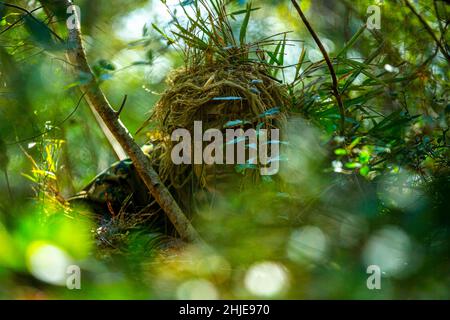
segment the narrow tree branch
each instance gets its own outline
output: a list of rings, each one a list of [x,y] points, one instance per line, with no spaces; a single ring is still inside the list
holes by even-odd
[[[90,75],[92,80],[90,83],[81,86],[82,91],[86,93],[86,99],[90,105],[94,108],[117,140],[130,157],[139,175],[156,201],[165,212],[182,239],[189,241],[201,241],[198,234],[180,208],[168,190],[161,181],[158,175],[151,165],[150,161],[121,122],[95,79],[93,72],[87,60],[86,55],[82,41],[81,31],[76,28],[69,30],[68,49],[68,57],[70,62],[77,66],[77,71],[86,73]],[[66,8],[74,4],[69,0],[59,0],[57,4]]]
[[[3,30],[0,33],[0,35],[6,32],[11,29],[16,25],[22,21],[24,20],[25,15],[23,15],[15,21]],[[41,7],[36,8],[28,12],[27,11],[27,15],[31,15],[32,15],[32,13],[40,9],[42,9],[42,5]],[[0,1],[0,5],[4,5],[7,6],[5,3],[1,2]],[[13,8],[16,8],[16,6],[13,6]]]
[[[128,96],[126,94],[123,99],[122,103],[120,107],[116,113],[117,117],[119,117],[121,113],[122,112],[127,100]]]
[[[448,61],[450,62],[450,55],[444,47],[443,47],[441,42],[437,37],[433,30],[430,26],[426,21],[408,0],[403,0],[406,5],[410,10],[419,20],[423,26],[433,39],[441,52],[447,60]]]
[[[113,150],[115,154],[119,160],[123,160],[127,158],[127,154],[120,144],[111,132],[98,113],[92,105],[88,103],[91,112],[103,133],[109,143],[109,145]],[[42,7],[47,16],[49,20],[49,24],[48,27],[51,32],[61,39],[61,42],[65,41],[59,37],[52,26],[52,21],[54,16],[50,8],[48,3],[43,3],[44,0],[40,2],[44,5]],[[60,60],[71,65],[74,67],[78,67],[62,59]],[[51,0],[54,2],[57,2],[61,0]],[[45,0],[46,2],[50,0]]]
[[[32,19],[39,23],[41,22],[36,18],[34,16],[32,13],[43,7],[33,9],[32,11],[29,11],[24,8],[13,4],[7,3],[0,1],[0,5],[3,5],[7,7],[16,9],[25,13]],[[52,30],[49,27],[49,30],[53,35],[58,40],[62,42],[63,40],[61,37]]]
[[[127,159],[127,154],[114,137],[106,125],[96,111],[90,104],[89,106],[91,111],[112,148],[116,155],[119,160]],[[1,5],[21,11],[25,13],[22,17],[18,19],[9,26],[0,32],[0,35],[6,32],[22,21],[27,14],[32,19],[39,23],[41,22],[38,19],[34,17],[33,13],[39,9],[43,9],[48,16],[50,23],[52,19],[52,15],[50,11],[46,6],[42,6],[34,9],[30,11],[22,7],[0,1],[0,5]],[[53,29],[50,25],[46,27],[52,34],[60,43],[64,43],[64,41]]]
[[[5,181],[7,186],[7,187],[10,200],[12,201],[14,200],[13,195],[11,188],[10,181],[9,182],[9,177],[7,169],[5,167],[4,172]]]
[[[441,40],[443,39],[445,35],[445,31],[441,20],[441,16],[439,11],[437,1],[435,0],[433,0],[433,5],[436,16],[441,34]]]
[[[345,132],[345,109],[343,103],[342,98],[339,92],[338,86],[338,82],[336,74],[332,63],[327,52],[319,38],[304,14],[296,0],[291,0],[292,3],[299,15],[301,19],[307,28],[320,50],[325,60],[329,70],[332,80],[332,86],[333,94],[337,102],[340,114],[340,133],[342,136]]]

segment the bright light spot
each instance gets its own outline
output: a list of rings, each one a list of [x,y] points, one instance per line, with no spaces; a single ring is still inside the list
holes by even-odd
[[[289,258],[300,263],[311,262],[320,262],[325,259],[328,245],[326,236],[319,227],[311,226],[306,226],[293,232],[291,236],[288,244],[287,253]]]
[[[329,39],[325,38],[322,38],[322,43],[325,49],[328,53],[333,52],[335,49],[335,45],[333,41]]]
[[[288,283],[288,276],[284,266],[277,263],[271,262],[263,262],[253,265],[247,272],[245,278],[245,286],[252,294],[260,296],[264,296],[269,297],[278,294],[287,287]]]
[[[359,52],[359,51],[351,49],[347,51],[347,58],[350,59],[359,60],[361,61],[365,59],[363,55]]]
[[[115,28],[115,29],[119,37],[126,41],[130,41],[135,40],[142,38],[143,32],[143,27],[149,22],[150,18],[149,12],[152,12],[148,9],[139,9],[132,12],[123,18],[119,23],[121,27]]]
[[[302,48],[298,45],[294,45],[290,46],[286,46],[285,48],[285,52],[284,65],[287,66],[293,66],[285,68],[284,76],[286,82],[291,82],[295,80],[296,73],[297,71],[296,69],[298,61],[298,57],[299,57],[302,51]],[[302,67],[300,70],[300,74],[304,71]]]
[[[173,67],[173,64],[171,60],[165,57],[160,56],[162,57],[157,57],[154,61],[152,66],[151,71],[146,77],[146,80],[151,83],[160,83],[167,75]]]
[[[121,19],[117,28],[115,28],[119,37],[126,41],[136,40],[142,38],[144,25],[146,25],[149,30],[153,29],[151,24],[154,23],[159,27],[163,29],[168,24],[172,21],[172,18],[166,7],[162,1],[153,1],[147,6],[132,12]],[[172,12],[178,7],[179,9],[179,0],[167,0],[166,3]],[[177,10],[177,17],[182,24],[187,20],[183,10]],[[192,14],[192,9],[189,5],[184,8],[188,13]]]
[[[68,266],[73,264],[70,257],[61,249],[51,244],[41,241],[34,241],[27,249],[27,265],[32,275],[40,280],[51,284],[60,285],[64,285],[66,280],[66,270]]]
[[[363,260],[366,265],[376,265],[380,267],[383,274],[387,276],[396,276],[400,274],[410,267],[412,248],[411,240],[405,232],[394,226],[388,226],[377,232],[370,238],[363,253]]]
[[[393,66],[389,64],[385,64],[384,67],[385,70],[391,73],[398,72],[399,72],[399,69],[398,68]]]
[[[386,205],[399,208],[405,210],[413,211],[420,210],[426,202],[426,199],[424,195],[418,187],[420,184],[420,178],[401,169],[400,173],[386,178],[379,184],[379,196]]]
[[[332,160],[332,165],[334,172],[338,173],[342,172],[343,165],[341,161],[335,160],[333,162]]]
[[[181,300],[215,300],[219,299],[219,295],[214,285],[210,282],[206,280],[202,279],[196,280],[190,280],[183,283],[178,287],[177,292],[177,298]]]
[[[307,54],[310,61],[313,63],[323,60],[323,56],[320,50],[316,49],[309,49]]]
[[[366,78],[367,77],[363,74],[359,74],[353,81],[353,84],[356,85],[361,85],[364,81]],[[356,91],[354,97],[356,98],[359,93],[356,93]]]

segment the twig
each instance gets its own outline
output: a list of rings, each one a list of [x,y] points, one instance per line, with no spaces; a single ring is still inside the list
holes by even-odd
[[[27,138],[24,138],[11,143],[7,143],[7,145],[13,145],[18,144],[29,141],[35,139],[36,139],[49,133],[54,130],[54,128],[62,127],[62,125],[72,117],[78,109],[86,93],[83,93],[81,97],[80,97],[76,106],[70,113],[68,116],[67,116],[61,121],[55,124],[55,125],[48,129],[40,133]]]
[[[28,10],[24,8],[13,4],[7,3],[0,1],[0,4],[5,6],[8,7],[16,9],[25,13],[29,16],[34,20],[39,23],[41,22],[32,14],[35,11],[41,8],[43,8],[43,6],[38,8],[33,9],[32,11],[28,11]],[[48,28],[51,33],[60,41],[62,42],[64,40],[50,28]]]
[[[88,73],[92,78],[91,83],[79,85],[86,94],[86,99],[90,105],[92,105],[117,140],[130,157],[139,175],[149,190],[151,194],[164,211],[176,229],[182,239],[189,241],[201,241],[200,237],[180,208],[153,168],[148,158],[142,151],[129,132],[121,122],[105,96],[98,83],[88,62],[82,41],[80,29],[74,28],[69,31],[69,36],[68,57],[70,62],[78,66],[78,71]],[[58,5],[65,8],[72,5],[71,0],[59,0]],[[77,20],[80,17],[75,16]]]
[[[9,179],[8,173],[6,167],[4,170],[4,174],[7,187],[10,199],[12,201],[14,200],[13,195],[10,184]]]
[[[443,26],[442,24],[441,17],[439,12],[438,5],[436,0],[433,0],[433,5],[438,22],[439,27],[441,34],[441,39],[443,39],[445,35],[445,31]]]
[[[119,117],[126,103],[128,97],[129,96],[125,95],[121,105],[119,109],[116,113],[117,117]]]
[[[7,27],[3,30],[0,33],[0,35],[4,33],[13,28],[13,27],[24,19],[25,15],[22,15],[22,16]],[[43,7],[39,7],[32,10],[27,13],[27,15],[31,15],[34,12],[42,8]],[[3,5],[3,3],[0,3],[1,4]]]
[[[433,39],[441,52],[447,60],[448,61],[450,62],[450,55],[444,47],[443,47],[441,42],[437,37],[433,30],[426,21],[408,0],[403,0],[406,5],[410,10],[419,20],[426,30],[430,35]]]
[[[333,94],[337,102],[340,114],[340,134],[344,136],[345,130],[345,109],[343,103],[342,98],[339,92],[338,86],[338,82],[336,74],[334,68],[326,50],[323,45],[316,33],[307,19],[296,0],[291,0],[292,3],[306,27],[316,43],[320,50],[325,60],[329,70],[332,80],[332,86]]]

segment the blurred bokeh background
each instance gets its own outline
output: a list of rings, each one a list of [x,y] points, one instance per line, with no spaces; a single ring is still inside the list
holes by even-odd
[[[73,195],[117,159],[77,88],[83,79],[72,74],[61,49],[50,45],[40,25],[19,9],[0,4],[0,298],[19,299],[91,298],[96,299],[241,299],[254,298],[287,299],[450,299],[449,222],[450,192],[448,147],[449,91],[448,30],[450,7],[446,1],[408,1],[419,17],[402,1],[331,0],[301,1],[302,7],[333,61],[347,113],[346,123],[349,129],[345,137],[339,135],[339,113],[330,91],[331,81],[321,53],[288,0],[255,0],[247,32],[250,42],[288,31],[287,38],[294,40],[285,46],[283,67],[276,76],[289,87],[292,109],[285,131],[286,136],[279,178],[282,186],[267,179],[263,184],[236,192],[213,210],[205,208],[194,214],[193,223],[210,247],[188,245],[182,249],[161,253],[157,245],[158,235],[141,231],[129,231],[120,253],[106,254],[99,250],[94,235],[96,227],[92,221],[69,210],[56,201]],[[169,72],[183,65],[183,56],[153,28],[152,23],[169,33],[173,20],[163,2],[181,19],[190,1],[133,0],[95,1],[74,1],[81,8],[81,24],[89,60],[101,81],[101,87],[114,107],[118,108],[127,94],[128,100],[121,114],[122,121],[133,134],[141,126],[166,86],[165,80]],[[81,290],[66,289],[67,269],[71,264],[81,267]],[[368,290],[369,265],[379,266],[381,271],[381,290]],[[380,29],[367,30],[368,7],[377,5],[381,12]],[[29,11],[40,7],[39,1],[6,1]],[[228,4],[229,12],[244,10],[248,1],[236,0]],[[230,20],[238,33],[244,17],[241,13]],[[32,13],[42,23],[46,22],[45,11],[38,9]],[[147,139],[144,131],[134,137],[141,145]]]

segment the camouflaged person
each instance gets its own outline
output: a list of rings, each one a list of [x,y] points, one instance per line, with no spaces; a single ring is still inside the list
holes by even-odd
[[[251,145],[246,143],[246,162],[242,164],[182,164],[176,165],[173,161],[171,151],[178,142],[171,138],[175,130],[182,128],[194,135],[194,122],[201,121],[203,130],[218,129],[224,133],[228,129],[253,129],[257,132],[281,127],[286,117],[287,94],[286,88],[268,74],[264,68],[254,64],[241,65],[218,65],[205,68],[175,70],[168,78],[168,87],[152,110],[152,114],[142,127],[144,130],[149,123],[153,124],[152,130],[147,133],[149,141],[143,148],[161,179],[185,213],[192,217],[199,208],[206,205],[213,210],[216,203],[226,198],[231,194],[256,183],[261,180],[259,169],[260,165],[251,163],[249,158]],[[124,216],[138,218],[140,222],[150,225],[156,230],[166,234],[175,235],[174,229],[139,177],[131,161],[127,159],[116,163],[93,179],[81,192],[71,199],[72,203],[87,205],[96,215],[102,224]],[[224,148],[234,141],[227,141],[223,144]],[[202,140],[203,147],[209,144]]]

